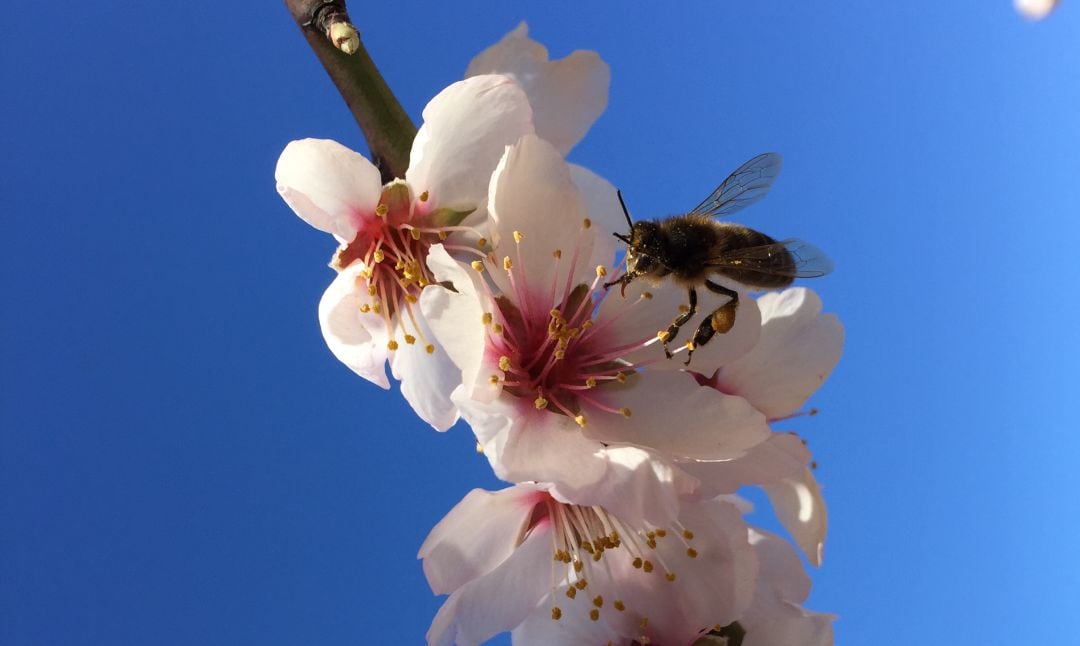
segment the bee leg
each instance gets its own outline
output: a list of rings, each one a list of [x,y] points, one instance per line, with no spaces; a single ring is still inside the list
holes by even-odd
[[[697,309],[697,295],[694,288],[688,288],[689,304],[689,309],[677,316],[667,330],[663,334],[662,339],[665,353],[668,359],[672,358],[672,354],[668,349],[668,344],[674,340],[682,326],[688,322],[696,313]]]
[[[731,330],[735,321],[735,316],[739,303],[739,296],[737,292],[706,279],[705,286],[712,292],[723,295],[728,296],[729,300],[723,305],[715,310],[701,322],[695,333],[693,340],[687,343],[688,355],[685,365],[689,365],[694,349],[705,345],[718,333],[723,334]]]
[[[621,287],[621,295],[625,298],[625,289],[628,284],[638,277],[638,274],[627,273],[614,280],[605,283],[601,286],[606,290],[618,283]]]

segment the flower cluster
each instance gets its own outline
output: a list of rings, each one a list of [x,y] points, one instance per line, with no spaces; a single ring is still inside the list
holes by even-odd
[[[522,26],[474,59],[465,76],[428,103],[405,177],[383,186],[372,163],[332,141],[306,140],[289,143],[276,168],[277,190],[298,215],[340,242],[331,264],[338,273],[318,307],[324,338],[335,355],[361,377],[388,389],[386,365],[419,416],[440,431],[464,419],[496,475],[512,485],[498,492],[473,490],[434,528],[418,554],[434,592],[449,595],[428,632],[428,644],[477,644],[508,629],[519,644],[654,644],[737,643],[764,646],[832,644],[831,617],[801,609],[810,587],[800,558],[785,540],[747,525],[739,487],[759,485],[767,492],[778,518],[812,565],[820,564],[826,514],[804,441],[771,425],[796,415],[832,370],[842,350],[843,329],[814,293],[799,287],[754,298],[733,282],[742,302],[732,329],[695,353],[691,368],[667,357],[657,340],[686,296],[677,289],[634,282],[623,291],[603,288],[621,269],[619,243],[612,234],[626,229],[616,190],[602,178],[563,159],[606,106],[609,69],[594,53],[580,51],[554,62]]]

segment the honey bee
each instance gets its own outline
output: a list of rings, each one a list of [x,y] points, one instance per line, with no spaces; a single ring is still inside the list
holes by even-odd
[[[678,315],[667,329],[659,333],[667,358],[673,357],[669,347],[683,326],[696,314],[698,303],[697,288],[702,287],[728,299],[700,323],[692,340],[687,343],[689,365],[694,349],[706,345],[717,333],[726,333],[733,327],[739,302],[739,293],[710,279],[715,276],[721,276],[747,287],[765,289],[787,287],[796,278],[819,277],[831,271],[832,264],[822,252],[810,244],[794,239],[778,241],[767,235],[741,225],[715,220],[730,215],[764,198],[781,170],[782,157],[775,153],[765,153],[746,162],[727,177],[715,190],[690,212],[658,220],[633,222],[619,192],[619,198],[630,229],[629,234],[613,234],[626,244],[626,273],[605,285],[605,289],[618,284],[624,294],[627,285],[639,277],[658,284],[669,275],[676,284],[688,290],[689,308]]]

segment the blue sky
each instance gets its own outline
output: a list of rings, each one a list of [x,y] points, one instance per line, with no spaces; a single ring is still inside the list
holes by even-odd
[[[0,41],[3,100],[0,265],[0,642],[7,644],[290,644],[419,643],[439,602],[428,590],[414,554],[430,527],[472,487],[498,487],[464,426],[440,436],[421,425],[401,398],[362,381],[333,359],[320,337],[315,307],[332,274],[326,265],[334,243],[293,216],[274,191],[273,164],[289,139],[331,137],[363,151],[360,133],[280,2],[64,3],[48,10],[24,3],[11,6]],[[813,285],[847,326],[846,355],[814,402],[822,414],[790,422],[814,449],[831,516],[825,563],[815,576],[811,608],[836,613],[839,644],[950,644],[1059,643],[1080,632],[1076,412],[1078,346],[1077,264],[1072,247],[1080,231],[1080,8],[1069,1],[1044,24],[1024,23],[1006,2],[694,2],[672,9],[629,10],[617,2],[384,3],[353,12],[368,48],[411,115],[462,73],[471,57],[524,19],[557,57],[579,48],[597,50],[613,68],[610,107],[571,157],[619,185],[638,218],[689,209],[739,163],[769,149],[785,154],[785,170],[768,198],[738,219],[780,237],[804,237],[830,253],[837,270]]]

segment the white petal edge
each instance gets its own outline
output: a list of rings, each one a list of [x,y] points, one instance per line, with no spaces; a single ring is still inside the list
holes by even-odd
[[[813,566],[820,567],[823,559],[824,544],[827,528],[827,511],[820,489],[811,470],[805,467],[802,472],[793,477],[763,487],[771,502],[777,517]]]
[[[360,274],[365,267],[361,261],[352,264],[336,276],[321,298],[318,310],[320,325],[326,344],[335,357],[360,376],[385,389],[390,386],[386,371],[388,332],[384,319],[378,314],[361,312],[360,308],[366,295],[357,286],[362,279]]]

